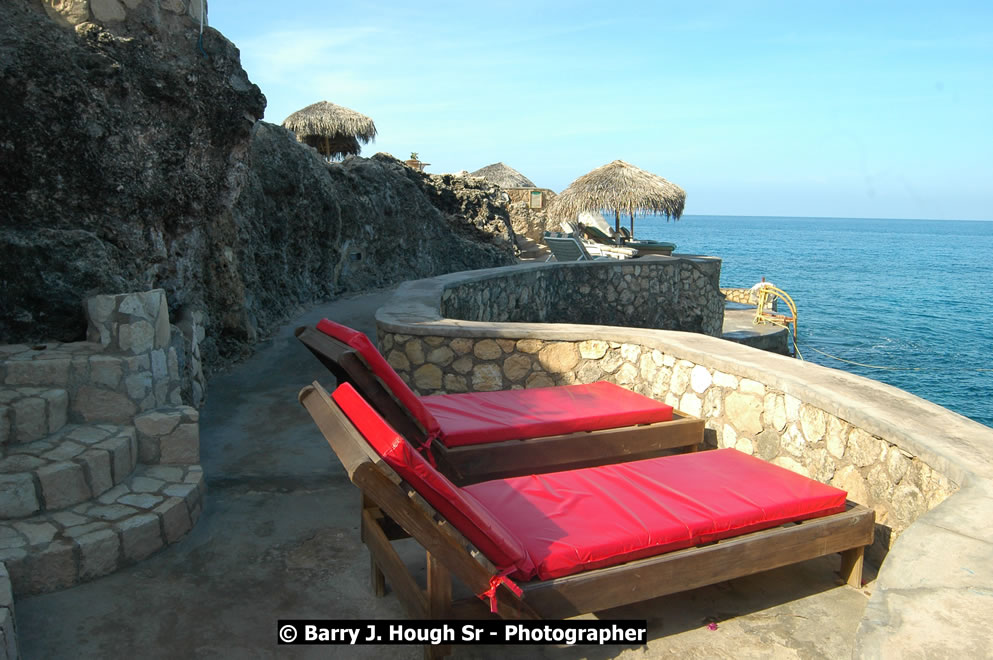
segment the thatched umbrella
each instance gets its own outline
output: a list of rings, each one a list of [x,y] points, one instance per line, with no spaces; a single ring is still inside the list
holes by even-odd
[[[503,188],[517,188],[526,187],[531,188],[536,187],[534,183],[522,174],[501,162],[497,162],[472,172],[470,176],[479,177],[483,178],[490,183],[497,185]]]
[[[648,172],[617,159],[576,179],[570,186],[554,199],[549,208],[549,213],[554,217],[572,220],[583,212],[613,211],[615,218],[615,231],[620,231],[619,217],[622,210],[631,216],[631,232],[633,238],[635,214],[641,212],[661,214],[678,220],[682,214],[685,202],[685,191],[660,176]]]
[[[296,134],[298,140],[316,149],[329,160],[341,158],[348,154],[358,154],[361,148],[359,142],[366,144],[375,137],[377,133],[373,119],[349,109],[326,101],[322,101],[308,106],[292,114],[284,120],[282,125]]]

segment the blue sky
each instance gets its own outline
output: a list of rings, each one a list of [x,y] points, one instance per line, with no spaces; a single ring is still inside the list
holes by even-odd
[[[664,177],[687,190],[686,214],[775,215],[993,220],[993,3],[989,2],[537,2],[398,2],[215,0],[209,3],[209,22],[241,49],[243,67],[269,100],[265,120],[279,124],[292,112],[320,99],[346,106],[374,118],[380,137],[362,149],[365,156],[382,150],[403,159],[415,150],[434,173],[471,170],[502,160],[540,185],[557,191],[595,167],[619,158]]]

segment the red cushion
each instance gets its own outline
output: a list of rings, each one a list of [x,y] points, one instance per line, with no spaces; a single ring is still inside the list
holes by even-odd
[[[364,334],[351,328],[323,318],[317,325],[317,329],[358,351],[362,358],[373,372],[385,385],[393,395],[410,413],[430,437],[438,436],[441,430],[438,422],[425,407],[418,396],[412,391]]]
[[[380,456],[417,492],[501,570],[513,569],[514,573],[531,577],[535,569],[520,540],[512,533],[468,492],[458,488],[432,466],[399,435],[349,384],[345,382],[335,390],[332,397],[349,419]]]
[[[452,447],[517,439],[521,440],[584,431],[591,431],[672,420],[673,407],[607,382],[599,382],[591,384],[529,389],[428,396],[419,399],[439,425],[441,430],[440,440],[448,447]]]
[[[557,473],[483,482],[462,488],[471,493],[524,544],[540,578],[547,579],[634,560],[803,519],[818,517],[844,511],[846,493],[732,449],[723,449]],[[530,577],[522,571],[518,578]]]

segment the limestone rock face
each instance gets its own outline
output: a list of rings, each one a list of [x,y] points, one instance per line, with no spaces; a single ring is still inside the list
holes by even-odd
[[[127,24],[116,22],[113,32],[91,21],[68,27],[50,18],[39,3],[27,0],[6,2],[0,32],[0,224],[0,337],[6,342],[29,338],[75,339],[86,330],[80,301],[90,293],[120,293],[162,286],[178,306],[191,296],[203,296],[203,284],[195,281],[209,259],[211,240],[225,229],[222,212],[237,188],[230,171],[244,161],[253,125],[263,112],[266,100],[241,69],[238,50],[218,32],[209,29],[202,40],[206,58],[197,49],[198,30],[192,21],[169,30],[143,21],[137,9]],[[237,90],[230,82],[235,78],[247,83]]]
[[[417,173],[387,155],[328,164],[281,127],[261,122],[266,100],[241,67],[238,49],[214,29],[205,29],[202,53],[198,45],[199,23],[184,14],[158,11],[158,3],[127,3],[126,20],[77,24],[53,18],[38,0],[13,0],[5,4],[0,33],[0,343],[82,340],[86,328],[81,301],[91,295],[165,289],[172,319],[196,318],[205,335],[198,349],[206,366],[239,355],[300,305],[346,293],[451,271],[512,264],[514,238],[505,209],[487,187]],[[68,12],[76,3],[50,3]]]

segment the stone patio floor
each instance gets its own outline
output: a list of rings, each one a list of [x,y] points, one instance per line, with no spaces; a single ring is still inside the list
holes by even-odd
[[[374,599],[368,585],[368,557],[360,542],[357,519],[359,495],[295,396],[311,380],[333,383],[329,373],[293,338],[292,328],[327,316],[375,336],[375,310],[390,296],[387,290],[338,300],[306,311],[262,345],[253,357],[210,380],[207,403],[201,411],[201,457],[208,484],[205,511],[189,537],[129,569],[61,592],[17,600],[15,605],[21,654],[25,658],[271,658],[280,657],[421,658],[418,646],[290,647],[276,645],[277,618],[402,619],[406,615],[394,595]],[[455,658],[533,657],[538,658],[850,658],[856,630],[873,585],[872,578],[861,591],[839,585],[836,558],[831,557],[601,613],[610,618],[648,619],[650,643],[641,647],[500,647],[494,646],[456,647]],[[408,547],[409,560],[424,559],[416,547]]]

